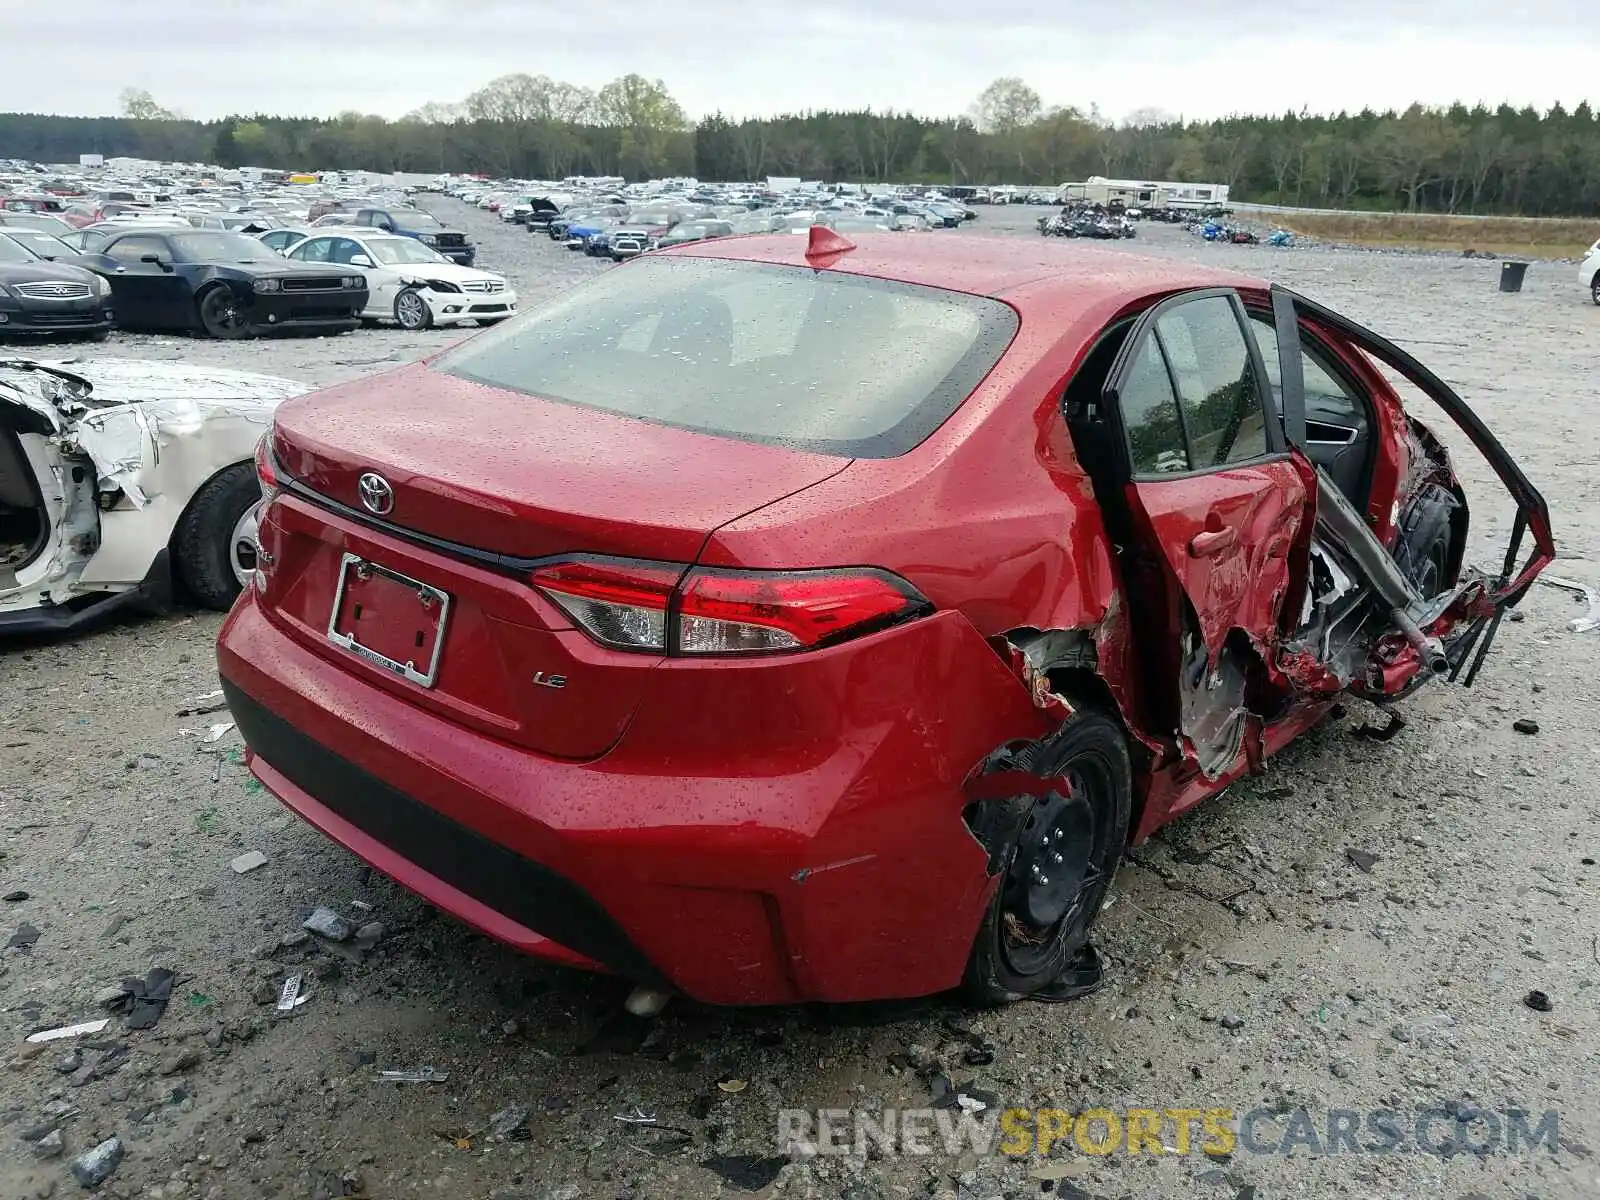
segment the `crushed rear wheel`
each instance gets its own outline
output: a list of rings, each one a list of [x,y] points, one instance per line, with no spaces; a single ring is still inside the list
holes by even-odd
[[[1131,768],[1125,735],[1117,723],[1102,713],[1080,710],[1041,746],[1032,773],[1065,780],[1066,785],[1034,799],[1001,853],[1001,882],[977,932],[962,987],[975,1003],[996,1004],[1032,996],[1058,999],[1061,985],[1075,981],[1087,991],[1098,981],[1098,966],[1088,939],[1126,844],[1131,811]]]

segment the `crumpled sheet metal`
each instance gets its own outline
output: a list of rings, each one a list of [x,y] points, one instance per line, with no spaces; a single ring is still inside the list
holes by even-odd
[[[120,490],[136,508],[142,508],[154,494],[152,472],[161,465],[162,451],[177,439],[199,435],[208,421],[230,415],[259,424],[264,432],[271,415],[255,407],[202,407],[195,399],[181,398],[139,403],[91,412],[81,417],[69,435],[96,468],[100,491]]]
[[[148,498],[139,481],[144,469],[158,460],[157,432],[143,406],[126,406],[89,414],[79,420],[69,436],[78,449],[88,456],[96,469],[98,489],[106,492],[120,490],[136,508],[143,508]]]
[[[259,426],[265,431],[276,403],[309,390],[305,384],[277,377],[219,368],[195,368],[172,363],[132,360],[100,359],[46,364],[80,377],[92,385],[95,401],[111,401],[102,408],[62,397],[53,402],[46,376],[18,374],[1,379],[0,398],[14,398],[49,421],[69,448],[83,452],[95,466],[100,491],[120,491],[135,508],[143,508],[161,488],[158,473],[164,449],[175,441],[200,434],[209,422],[233,417]]]

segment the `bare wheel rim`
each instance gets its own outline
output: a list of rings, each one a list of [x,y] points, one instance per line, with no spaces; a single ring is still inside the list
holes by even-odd
[[[232,571],[241,588],[248,586],[251,577],[256,568],[259,539],[259,517],[260,503],[250,506],[234,525],[229,540],[229,560]]]
[[[230,332],[241,330],[246,327],[247,321],[243,312],[234,299],[231,292],[225,288],[217,288],[206,295],[202,310],[202,318],[208,329]]]
[[[426,313],[424,303],[419,295],[413,292],[401,293],[396,302],[397,319],[402,326],[409,329],[420,328],[425,321]]]

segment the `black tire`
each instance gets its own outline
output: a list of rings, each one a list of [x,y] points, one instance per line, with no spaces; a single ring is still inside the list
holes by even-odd
[[[1400,535],[1396,548],[1396,563],[1424,599],[1429,599],[1451,586],[1455,581],[1449,577],[1453,535],[1451,515],[1456,506],[1455,498],[1442,487],[1428,485],[1411,503],[1402,517]]]
[[[1053,793],[1033,802],[1007,844],[1001,847],[1001,882],[975,938],[961,988],[969,1000],[986,1005],[1007,1003],[1047,989],[1083,951],[1126,846],[1132,806],[1132,772],[1126,737],[1118,723],[1102,713],[1082,709],[1040,746],[1032,770],[1041,775],[1064,775],[1073,782],[1070,797]],[[1043,871],[1060,870],[1053,883]]]
[[[1600,307],[1600,270],[1597,270],[1591,281],[1591,294],[1593,302]]]
[[[245,515],[262,497],[252,463],[241,463],[224,469],[205,483],[194,495],[173,536],[172,551],[179,580],[201,606],[219,611],[227,611],[242,589],[232,565],[231,540],[236,527]]]
[[[234,340],[248,336],[251,331],[251,324],[247,310],[239,305],[230,288],[225,285],[219,284],[205,289],[197,299],[197,311],[201,325],[208,336],[225,340]]]
[[[412,332],[425,330],[432,326],[433,320],[431,309],[415,287],[406,287],[395,297],[394,312],[396,321],[402,328]]]

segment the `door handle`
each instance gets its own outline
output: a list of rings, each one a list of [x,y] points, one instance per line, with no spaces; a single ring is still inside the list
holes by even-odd
[[[1191,557],[1207,557],[1216,555],[1232,547],[1237,541],[1237,531],[1230,526],[1219,530],[1208,530],[1197,534],[1189,541],[1189,553]]]

